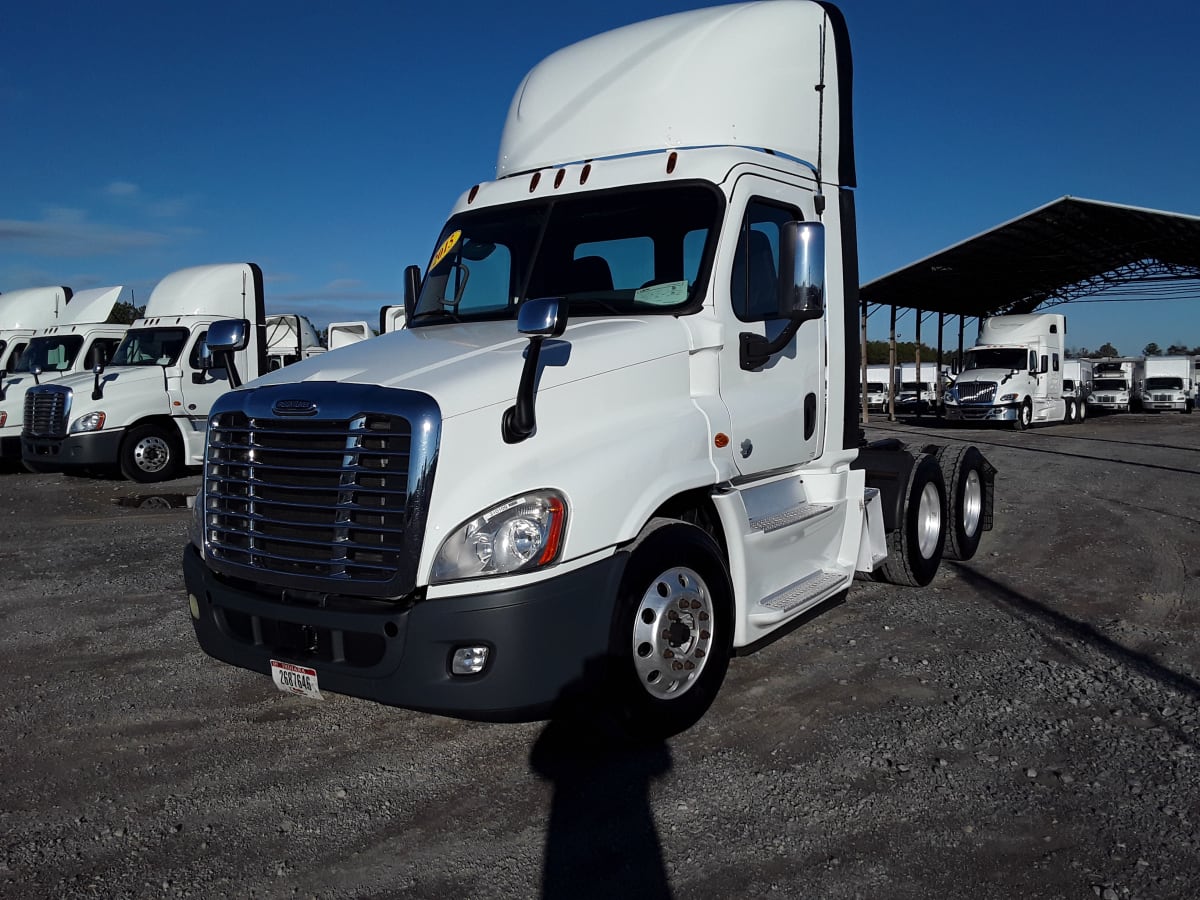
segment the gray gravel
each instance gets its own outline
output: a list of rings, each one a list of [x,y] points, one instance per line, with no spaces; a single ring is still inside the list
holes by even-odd
[[[195,476],[159,488],[57,475],[0,474],[0,672],[9,694],[0,712],[0,895],[15,897],[527,897],[648,896],[1179,898],[1200,897],[1200,464],[1200,416],[1116,416],[1024,433],[938,429],[927,423],[872,424],[870,436],[974,441],[999,468],[996,526],[972,562],[945,565],[930,589],[912,590],[858,581],[848,601],[757,654],[733,662],[722,694],[701,724],[666,744],[636,751],[606,746],[570,723],[487,726],[397,710],[335,695],[320,703],[283,696],[266,678],[219,664],[198,652],[178,572],[187,512],[119,506],[117,500],[194,492]]]

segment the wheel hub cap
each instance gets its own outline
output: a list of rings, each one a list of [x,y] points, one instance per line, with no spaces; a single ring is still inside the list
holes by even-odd
[[[711,595],[700,574],[687,567],[673,567],[652,580],[640,601],[635,614],[632,641],[634,666],[643,688],[655,698],[668,699],[680,696],[693,686],[706,665],[712,644],[714,623]]]

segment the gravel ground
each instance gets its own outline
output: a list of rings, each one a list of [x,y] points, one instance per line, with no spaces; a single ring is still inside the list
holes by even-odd
[[[322,703],[283,696],[263,677],[203,657],[193,640],[179,569],[186,511],[135,506],[152,495],[175,501],[195,491],[195,476],[154,489],[121,481],[0,473],[0,670],[9,696],[0,711],[0,895],[15,897],[609,897],[885,897],[1194,898],[1200,895],[1200,587],[1200,416],[1129,416],[1018,432],[937,429],[929,423],[872,424],[869,436],[972,441],[998,466],[996,526],[970,563],[945,565],[931,586],[920,591],[857,581],[848,601],[753,656],[734,661],[721,695],[702,723],[664,745],[638,750],[606,748],[567,723],[489,726],[412,713],[333,695]]]

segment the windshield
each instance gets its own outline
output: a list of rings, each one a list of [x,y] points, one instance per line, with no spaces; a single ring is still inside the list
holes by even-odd
[[[712,255],[722,207],[722,196],[711,187],[696,184],[645,187],[591,193],[464,212],[452,218],[442,232],[424,279],[411,325],[515,318],[518,303],[526,298],[566,297],[571,317],[674,312],[697,299],[704,288],[704,259]]]
[[[128,331],[113,356],[111,366],[135,366],[174,365],[183,349],[189,334],[186,328],[141,328]]]
[[[1145,388],[1152,390],[1183,390],[1183,381],[1181,377],[1167,377],[1150,377],[1146,379]]]
[[[868,392],[875,393],[881,393],[887,390],[885,386],[882,382],[868,382],[867,387]]]
[[[44,371],[65,371],[70,369],[83,344],[83,337],[79,335],[65,335],[63,336],[46,336],[33,338],[14,367],[13,372],[31,372],[35,366]]]
[[[1123,379],[1113,378],[1103,378],[1094,380],[1093,387],[1094,390],[1127,390],[1127,385]]]
[[[968,350],[965,356],[965,371],[976,369],[997,369],[1020,370],[1025,368],[1028,364],[1028,356],[1026,350],[1019,348],[984,348]]]

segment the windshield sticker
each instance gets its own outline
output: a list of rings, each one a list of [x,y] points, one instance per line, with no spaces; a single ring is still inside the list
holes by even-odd
[[[634,295],[635,302],[655,306],[670,306],[680,304],[686,300],[688,293],[688,282],[684,280],[669,283],[654,285],[637,290]]]
[[[455,247],[460,239],[462,234],[461,230],[456,230],[446,238],[444,242],[437,249],[432,259],[428,268],[431,271],[435,269]]]

